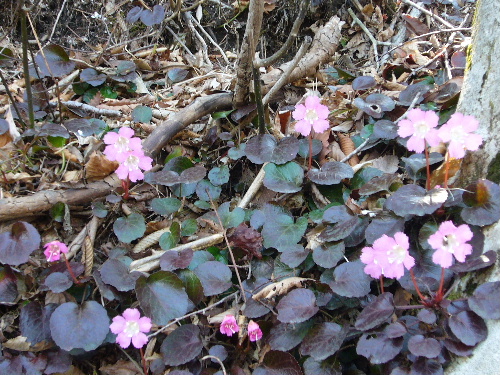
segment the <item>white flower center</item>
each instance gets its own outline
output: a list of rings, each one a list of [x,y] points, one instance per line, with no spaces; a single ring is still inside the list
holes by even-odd
[[[450,132],[451,136],[450,139],[455,142],[461,143],[462,144],[464,143],[465,133],[463,130],[462,126],[453,126]]]
[[[421,138],[424,138],[428,132],[429,130],[429,125],[424,121],[420,121],[414,124],[415,134],[415,135]]]
[[[387,252],[388,258],[389,263],[394,263],[398,264],[403,263],[404,260],[406,256],[406,250],[402,247],[398,245],[395,245],[392,249]]]
[[[455,249],[460,245],[459,242],[454,234],[450,234],[450,235],[444,237],[443,242],[443,246],[448,252],[453,254]]]
[[[124,165],[130,170],[135,170],[139,168],[138,166],[139,164],[139,157],[138,157],[134,155],[131,155],[127,157],[128,158],[124,161]]]
[[[305,119],[311,123],[313,123],[318,120],[318,116],[316,110],[314,109],[308,109],[306,110]]]
[[[133,337],[134,336],[140,332],[139,323],[136,321],[127,321],[123,332],[129,337]]]
[[[129,138],[121,136],[119,136],[115,144],[115,147],[121,152],[127,151],[129,146]]]
[[[49,250],[50,255],[48,259],[48,261],[51,261],[53,257],[59,254],[60,250],[58,245],[50,245],[48,250]]]

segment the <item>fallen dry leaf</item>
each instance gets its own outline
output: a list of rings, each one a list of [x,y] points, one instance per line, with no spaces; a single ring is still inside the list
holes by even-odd
[[[94,151],[91,155],[88,161],[85,166],[85,176],[87,180],[92,181],[103,179],[112,173],[118,168],[119,164],[115,161],[110,161],[102,154],[100,152]]]

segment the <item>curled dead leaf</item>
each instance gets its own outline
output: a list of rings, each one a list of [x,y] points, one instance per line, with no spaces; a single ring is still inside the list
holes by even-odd
[[[343,133],[337,133],[338,136],[340,148],[345,155],[348,155],[356,149],[355,145],[350,136],[342,134]],[[351,166],[355,166],[359,163],[359,159],[357,155],[353,155],[348,161]]]
[[[274,283],[267,286],[260,291],[251,297],[255,300],[259,300],[263,298],[269,299],[277,295],[281,295],[286,293],[293,288],[302,288],[302,282],[309,280],[314,280],[309,278],[291,277]]]

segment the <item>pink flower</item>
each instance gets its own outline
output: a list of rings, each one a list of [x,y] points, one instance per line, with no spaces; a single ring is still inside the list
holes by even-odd
[[[110,326],[111,333],[117,334],[116,342],[123,348],[129,348],[131,341],[135,348],[140,349],[148,342],[148,337],[144,334],[150,331],[152,326],[150,317],[140,317],[140,313],[138,309],[133,309],[129,308],[124,311],[123,316],[115,316]]]
[[[311,128],[317,133],[322,133],[329,128],[329,123],[327,119],[329,114],[329,110],[327,106],[321,104],[318,96],[310,95],[305,100],[305,105],[301,104],[297,105],[292,115],[294,119],[299,121],[295,125],[295,130],[304,136],[308,136],[311,132]]]
[[[249,340],[252,341],[257,341],[261,339],[263,334],[258,324],[252,320],[251,320],[248,325],[248,332]]]
[[[407,119],[399,121],[398,135],[403,138],[410,136],[407,142],[407,149],[421,154],[425,148],[425,142],[427,141],[428,145],[433,146],[437,146],[440,142],[437,129],[433,129],[438,125],[439,118],[434,111],[425,111],[417,108],[410,110],[407,114]]]
[[[108,145],[103,152],[110,161],[117,161],[121,154],[135,150],[142,150],[141,140],[137,137],[133,137],[134,133],[133,129],[126,127],[121,127],[118,133],[114,132],[109,132],[103,137],[104,142]]]
[[[143,150],[135,150],[124,153],[119,154],[117,160],[120,164],[116,171],[115,171],[119,178],[123,180],[130,179],[130,181],[135,182],[144,178],[144,175],[141,169],[145,171],[152,169],[152,159],[144,154]]]
[[[58,261],[60,259],[61,253],[68,253],[68,249],[66,245],[63,243],[59,241],[53,241],[44,245],[45,251],[44,249],[44,254],[46,257],[48,262]]]
[[[448,148],[449,156],[457,159],[464,158],[466,150],[474,151],[477,150],[483,141],[481,136],[472,132],[477,130],[479,123],[473,116],[466,116],[460,113],[456,113],[451,116],[448,122],[443,125],[439,130],[438,135],[444,143],[449,142]]]
[[[408,251],[409,245],[408,237],[403,232],[399,232],[394,235],[394,238],[384,235],[373,242],[373,247],[366,247],[362,249],[362,253],[360,258],[363,263],[368,264],[363,271],[374,278],[378,278],[382,275],[386,277],[400,279],[404,274],[404,269],[410,269],[414,266],[415,262],[414,258],[410,256]]]
[[[239,327],[234,316],[229,314],[225,316],[221,324],[220,328],[220,332],[228,336],[232,336],[233,333],[235,333],[239,331]]]
[[[472,250],[472,245],[465,243],[473,238],[473,234],[469,227],[465,224],[455,227],[452,221],[445,221],[439,226],[438,231],[429,237],[428,242],[435,251],[433,255],[433,262],[444,268],[447,268],[451,266],[453,261],[453,256],[460,262],[464,262],[467,255],[471,254]]]

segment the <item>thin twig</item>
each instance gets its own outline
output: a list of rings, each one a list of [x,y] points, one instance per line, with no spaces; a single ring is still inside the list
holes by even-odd
[[[262,101],[264,105],[268,105],[270,101],[273,96],[278,91],[285,85],[289,77],[304,55],[311,44],[312,41],[310,37],[306,37],[303,43],[299,49],[291,62],[287,67],[287,68],[283,73],[278,80],[264,97]]]
[[[206,42],[198,32],[194,26],[192,20],[194,19],[190,13],[191,12],[186,12],[185,14],[184,12],[184,17],[189,28],[191,32],[199,43],[201,47],[203,57],[206,64],[211,65],[208,54],[208,48]]]
[[[169,327],[191,316],[193,316],[199,314],[204,313],[221,304],[227,300],[237,296],[238,293],[239,295],[239,291],[237,291],[202,309],[195,311],[194,311],[183,316],[175,319],[171,322],[164,326],[162,328],[151,334],[147,336],[150,338],[156,336],[164,331]]]
[[[435,19],[442,23],[444,25],[450,28],[454,28],[454,25],[450,23],[442,18],[436,15],[419,4],[417,4],[409,0],[402,0],[402,2],[415,8]]]
[[[222,361],[218,357],[211,355],[207,355],[203,357],[202,356],[201,360],[209,359],[213,359],[217,361],[220,365],[222,369],[224,375],[227,375],[227,373],[224,365]]]
[[[192,16],[190,12],[186,13],[190,18],[207,38],[219,51],[221,54],[226,64],[230,65],[230,62],[226,55],[224,51],[219,45],[206,31],[196,18]]]
[[[241,295],[245,303],[246,303],[246,298],[244,289],[238,268],[236,266],[236,262],[232,248],[229,241],[227,237],[227,231],[225,227],[224,229],[223,223],[215,205],[208,191],[208,190],[206,191],[209,197],[210,201],[210,203],[219,222],[219,224],[222,229],[222,233],[228,249],[231,259],[232,262],[235,267],[235,271],[238,281],[240,289],[242,294]]]
[[[67,2],[67,0],[64,0],[61,6],[61,7],[60,11],[59,11],[55,21],[50,35],[48,39],[50,41],[52,38],[54,34],[60,18],[65,6]]]
[[[295,20],[289,35],[287,39],[280,49],[270,57],[264,59],[260,59],[256,58],[254,62],[254,67],[257,68],[262,67],[266,67],[271,65],[284,55],[289,49],[296,38],[298,34],[301,25],[305,17],[306,12],[309,7],[310,0],[303,0],[301,4],[298,15]]]
[[[165,24],[165,29],[171,33],[174,38],[188,54],[189,55],[194,58],[196,57],[194,55],[189,49],[177,35],[171,28],[166,25]]]

